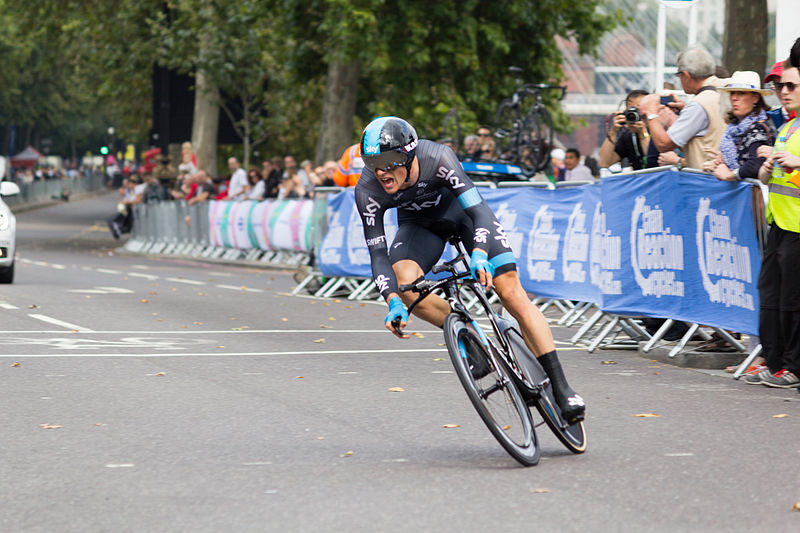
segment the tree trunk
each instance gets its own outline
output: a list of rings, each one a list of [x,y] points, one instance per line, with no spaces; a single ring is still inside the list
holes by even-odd
[[[732,73],[740,70],[757,71],[761,76],[767,67],[767,56],[768,42],[766,29],[768,25],[767,10],[767,0],[726,0],[725,22],[722,64]],[[764,31],[753,31],[759,28]]]
[[[192,129],[192,144],[197,160],[198,168],[205,170],[211,176],[216,176],[218,171],[217,164],[217,156],[219,113],[219,88],[207,78],[202,71],[198,70],[195,76],[195,98]]]
[[[346,62],[334,61],[329,64],[328,69],[319,135],[315,155],[315,164],[321,164],[328,160],[338,160],[347,146],[353,144],[353,119],[355,112],[358,83],[360,72],[360,63],[356,61]]]

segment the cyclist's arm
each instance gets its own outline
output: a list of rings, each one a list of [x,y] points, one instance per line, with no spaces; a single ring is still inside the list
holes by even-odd
[[[459,204],[472,221],[475,229],[474,240],[475,247],[487,252],[489,248],[487,237],[492,231],[495,218],[493,213],[479,193],[477,188],[465,172],[451,149],[447,148],[440,160],[437,176],[445,181],[447,186],[456,197]]]
[[[388,246],[384,228],[383,219],[387,206],[379,199],[373,198],[369,192],[357,185],[355,193],[356,206],[362,221],[365,239],[370,256],[373,279],[381,295],[388,301],[392,295],[398,295],[397,282],[388,255]]]

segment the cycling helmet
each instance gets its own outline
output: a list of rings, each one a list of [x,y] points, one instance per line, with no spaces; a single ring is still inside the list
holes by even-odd
[[[407,121],[397,117],[390,116],[377,118],[368,124],[363,133],[360,141],[361,155],[366,167],[374,173],[379,169],[388,171],[400,166],[405,166],[409,172],[416,153],[418,138],[416,131]]]

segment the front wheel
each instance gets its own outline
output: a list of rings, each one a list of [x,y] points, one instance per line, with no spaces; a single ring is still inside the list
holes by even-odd
[[[0,283],[4,284],[8,284],[13,283],[14,275],[14,267],[15,263],[13,261],[9,266],[4,268],[0,268]]]
[[[542,367],[531,353],[521,336],[516,330],[510,329],[505,334],[511,348],[529,380],[536,385],[541,385],[533,403],[549,427],[560,441],[573,453],[583,453],[587,448],[587,439],[583,422],[578,422],[570,425],[563,418],[554,397],[552,387],[546,373]]]
[[[507,452],[524,466],[531,466],[538,463],[540,454],[530,412],[519,391],[506,371],[494,361],[481,340],[477,331],[456,314],[451,314],[446,317],[443,328],[446,345],[456,372],[472,404],[490,431]]]

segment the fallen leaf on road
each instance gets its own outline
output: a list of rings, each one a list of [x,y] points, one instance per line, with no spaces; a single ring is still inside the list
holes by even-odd
[[[44,429],[58,429],[63,428],[63,426],[58,424],[52,424],[54,425],[48,424],[40,424],[40,427]]]
[[[444,358],[434,358],[433,361],[444,361]]]
[[[506,431],[510,430],[512,426],[511,425],[507,425],[502,428],[502,429]]]
[[[154,375],[160,377],[162,376],[165,376],[165,373],[163,372],[159,372]]]
[[[340,455],[340,457],[345,458],[343,457],[348,457],[353,456],[354,452],[352,451],[348,451],[343,454]]]
[[[288,322],[288,318],[284,318],[286,317],[282,318],[281,317],[281,321],[286,322]]]
[[[364,307],[368,304],[363,303],[360,304],[361,307]]]
[[[640,414],[636,414],[632,416],[639,417],[649,418],[652,417],[660,417],[660,415],[652,413],[642,413]]]
[[[185,325],[183,325],[182,324],[181,328],[185,329],[189,327]]]
[[[460,428],[460,425],[458,424],[446,424],[442,425],[442,428],[450,429],[453,428]]]
[[[30,309],[34,309],[39,308],[39,306],[35,304],[32,304],[27,307]]]
[[[318,435],[317,440],[323,440],[326,438],[323,436],[319,436]]]
[[[71,333],[79,333],[79,330],[71,330]]]
[[[793,505],[791,510],[796,511],[800,511],[800,502],[798,502]]]
[[[328,318],[328,320],[333,321],[337,320],[336,319],[336,318],[331,316],[331,317]]]
[[[193,325],[203,325],[203,323],[201,322],[193,322]]]
[[[604,360],[600,362],[602,363],[600,364],[608,365],[617,364],[617,362],[612,360]]]
[[[220,348],[224,348],[226,347],[221,345],[219,346],[215,346],[215,348],[222,349]]]
[[[323,329],[331,329],[334,327],[332,326],[323,324],[323,325],[318,326]]]
[[[348,305],[344,307],[346,308],[344,309],[351,309],[352,306]]]
[[[438,343],[437,346],[446,346],[446,344],[444,343]]]
[[[314,341],[316,343],[323,343],[325,342],[325,338],[321,338]]]
[[[300,375],[301,376],[296,376],[296,379],[304,379],[304,376]]]
[[[147,299],[141,299],[140,302],[143,303],[147,303],[150,301]]]
[[[531,489],[531,493],[548,493],[552,492],[548,489],[544,488],[533,488],[535,489]]]
[[[405,392],[405,389],[401,387],[393,387],[388,389],[389,392]]]
[[[418,332],[413,332],[411,335],[414,337],[420,338],[424,338],[424,335]]]
[[[22,365],[18,362],[16,362],[11,365],[13,367],[19,367]]]
[[[335,303],[339,303],[342,301],[338,299],[334,299],[333,302]]]
[[[160,314],[156,312],[155,312],[151,314],[153,315],[151,316],[157,316]]]
[[[772,416],[774,418],[784,418],[790,416],[787,414],[777,414]]]

